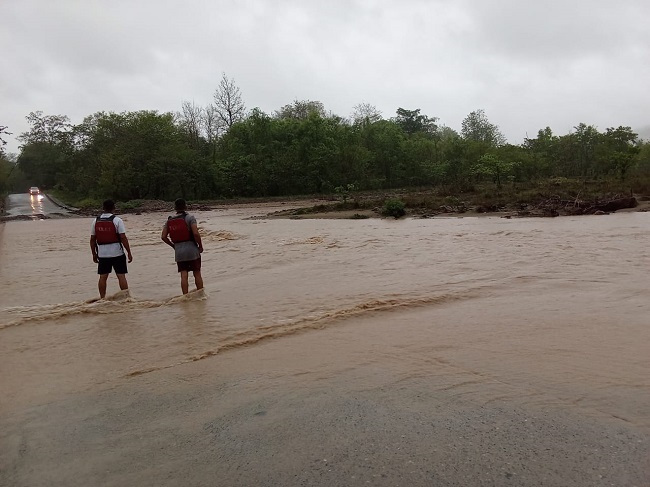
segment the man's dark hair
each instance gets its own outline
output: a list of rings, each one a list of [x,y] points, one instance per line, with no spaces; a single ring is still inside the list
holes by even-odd
[[[176,212],[177,211],[185,211],[186,209],[186,201],[182,198],[177,198],[174,203]]]
[[[103,210],[106,212],[113,212],[115,208],[115,204],[113,200],[109,199],[108,199],[103,202]]]

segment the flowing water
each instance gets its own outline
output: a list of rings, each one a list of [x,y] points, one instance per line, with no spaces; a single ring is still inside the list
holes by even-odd
[[[425,378],[446,394],[482,405],[509,400],[525,407],[555,407],[588,417],[618,421],[646,435],[650,430],[650,213],[550,219],[453,218],[441,219],[296,220],[255,218],[278,208],[229,207],[196,214],[204,244],[203,269],[206,290],[182,296],[171,249],[159,241],[164,214],[124,215],[134,259],[128,270],[129,292],[119,292],[114,275],[109,278],[108,300],[97,300],[96,277],[88,242],[90,219],[11,222],[0,226],[0,362],[1,380],[0,413],[7,414],[77,394],[109,390],[154,374],[181,374],[189,364],[201,363],[206,371],[219,356],[225,364],[244,351],[301,336],[300,350],[285,349],[286,361],[313,380],[344,378],[350,371],[382,369],[397,383]],[[336,341],[338,353],[316,371],[296,357],[317,356],[328,341]],[[353,380],[372,382],[371,375]],[[282,385],[291,394],[292,384]]]

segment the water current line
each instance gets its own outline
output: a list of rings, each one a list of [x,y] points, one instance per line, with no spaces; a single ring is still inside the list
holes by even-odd
[[[7,308],[1,311],[3,315],[8,314],[18,315],[18,318],[6,323],[0,324],[0,330],[11,327],[22,325],[29,322],[51,320],[69,316],[84,314],[96,314],[94,315],[121,313],[141,309],[149,309],[172,305],[184,302],[207,299],[207,293],[202,289],[197,291],[193,291],[185,295],[176,296],[159,301],[151,300],[138,300],[132,297],[128,290],[121,291],[104,299],[91,299],[84,301],[47,305],[27,306]]]
[[[418,307],[441,305],[488,296],[494,289],[490,286],[482,285],[473,289],[431,296],[383,299],[368,301],[348,308],[323,313],[319,316],[315,317],[302,318],[289,323],[278,323],[251,329],[234,334],[223,343],[215,348],[190,357],[177,363],[160,366],[155,366],[130,372],[125,377],[133,377],[202,360],[232,349],[248,346],[267,340],[291,335],[311,330],[322,329],[349,319],[372,313],[382,313]]]

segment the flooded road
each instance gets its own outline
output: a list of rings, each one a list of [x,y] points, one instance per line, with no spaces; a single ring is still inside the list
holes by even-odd
[[[551,219],[456,218],[420,220],[273,220],[252,218],[281,208],[230,207],[196,214],[204,241],[203,272],[207,291],[182,297],[172,252],[159,238],[165,214],[123,215],[134,258],[129,267],[129,293],[119,293],[114,275],[109,278],[109,300],[98,302],[95,269],[88,245],[90,219],[8,222],[0,227],[0,485],[511,485],[576,485],[647,485],[650,478],[650,262],[648,213]]]

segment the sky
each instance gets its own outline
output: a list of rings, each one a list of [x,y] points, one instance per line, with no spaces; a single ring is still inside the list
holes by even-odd
[[[180,112],[183,101],[208,106],[223,74],[237,83],[248,109],[256,107],[270,114],[295,100],[320,100],[328,111],[347,118],[359,103],[373,104],[386,119],[394,116],[397,108],[415,109],[458,131],[468,113],[481,108],[511,143],[519,144],[549,125],[557,135],[565,135],[582,121],[603,131],[608,127],[629,126],[650,140],[650,1],[641,0],[304,0],[1,0],[0,7],[0,123],[14,134],[6,137],[8,153],[20,150],[16,136],[30,128],[24,118],[34,110],[49,115],[67,115],[74,125],[97,111],[114,112],[145,110]]]

